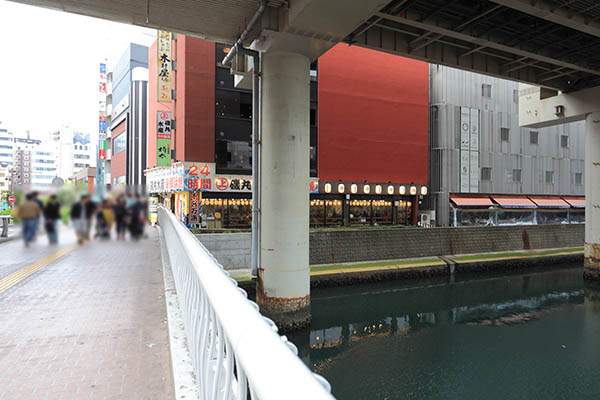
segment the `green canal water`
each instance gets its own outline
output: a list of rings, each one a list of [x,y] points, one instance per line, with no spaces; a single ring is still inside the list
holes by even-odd
[[[314,290],[311,297],[313,321],[310,330],[289,336],[298,347],[300,356],[311,369],[327,378],[337,399],[503,399],[600,399],[600,286],[583,284],[581,267],[563,266],[550,270],[413,281],[404,281]]]

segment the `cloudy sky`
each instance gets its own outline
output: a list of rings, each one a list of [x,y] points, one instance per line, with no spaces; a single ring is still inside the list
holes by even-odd
[[[29,130],[34,137],[42,138],[63,123],[96,136],[98,127],[98,85],[99,63],[107,58],[109,71],[130,42],[150,46],[156,37],[156,30],[117,23],[0,0],[0,47],[2,51],[2,61],[0,65],[0,117],[3,127],[19,135]]]

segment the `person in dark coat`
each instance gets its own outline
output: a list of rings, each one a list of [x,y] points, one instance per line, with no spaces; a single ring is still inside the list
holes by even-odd
[[[115,218],[117,235],[117,240],[125,240],[125,233],[127,226],[127,215],[126,200],[124,195],[119,195],[113,207],[114,214]]]
[[[137,193],[134,197],[134,200],[128,209],[129,225],[130,234],[132,239],[137,241],[142,236],[143,232],[143,208],[138,196]]]
[[[58,222],[60,218],[60,206],[57,200],[56,195],[51,195],[49,199],[43,209],[43,213],[45,222],[45,229],[47,233],[50,244],[54,244],[58,243]]]

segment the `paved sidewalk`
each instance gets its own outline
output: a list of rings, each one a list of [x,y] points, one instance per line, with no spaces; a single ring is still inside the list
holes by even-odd
[[[173,395],[159,240],[155,230],[148,229],[151,238],[136,242],[93,242],[75,248],[0,294],[0,399],[171,399]],[[26,253],[20,240],[0,244],[0,278],[14,271],[15,266],[25,266],[50,254],[47,244],[39,242]],[[8,258],[10,266],[5,265]]]

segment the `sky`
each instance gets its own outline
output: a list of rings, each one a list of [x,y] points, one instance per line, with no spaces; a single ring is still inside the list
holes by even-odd
[[[52,131],[64,124],[92,135],[93,141],[98,136],[99,64],[106,58],[109,72],[130,42],[150,46],[156,38],[155,30],[57,11],[0,0],[0,46],[3,56],[0,65],[0,119],[3,127],[21,137],[28,129],[33,137],[43,139]]]

